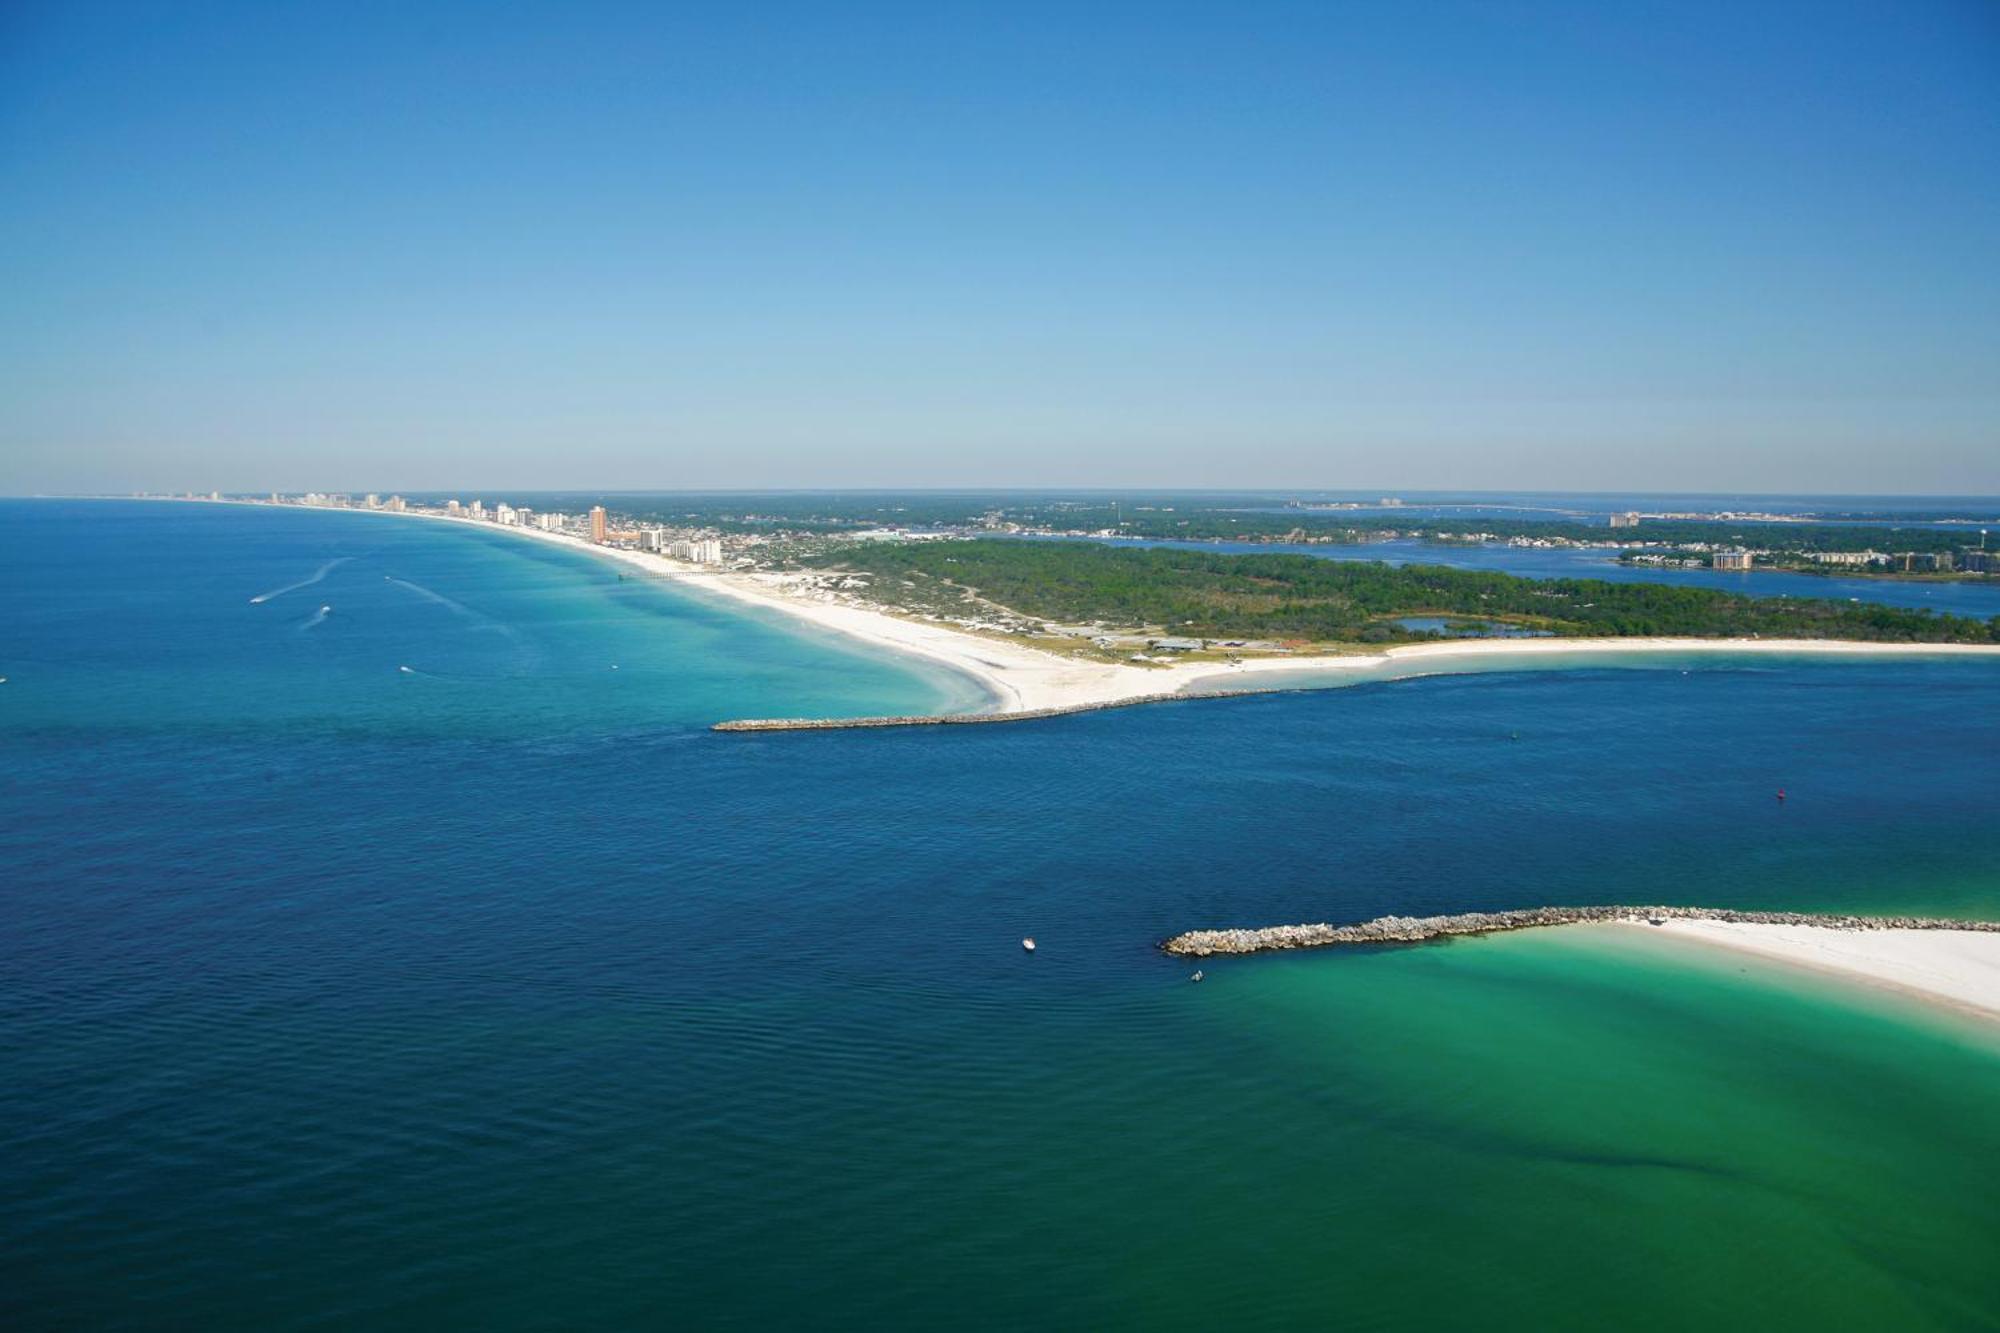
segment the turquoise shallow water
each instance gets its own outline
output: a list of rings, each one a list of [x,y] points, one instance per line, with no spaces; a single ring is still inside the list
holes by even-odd
[[[1151,944],[1184,927],[1621,899],[2000,914],[1998,670],[1990,663],[1742,664],[1441,677],[1279,697],[1204,701],[995,728],[727,737],[704,730],[719,715],[956,707],[967,687],[519,542],[391,519],[186,505],[0,505],[0,860],[0,1310],[14,1326],[976,1326],[1992,1328],[2000,1317],[2000,1039],[1971,1020],[1634,932],[1545,932],[1417,949],[1222,961],[1198,988]],[[250,603],[345,556],[319,583]]]
[[[976,706],[983,694],[971,683],[913,660],[887,662],[834,635],[803,636],[784,619],[699,595],[670,595],[599,560],[509,535],[385,515],[140,502],[0,502],[10,528],[9,611],[16,623],[0,671],[11,676],[7,718],[11,725],[144,730],[274,728],[462,736],[511,734],[599,734],[703,720],[746,707],[797,717]]]

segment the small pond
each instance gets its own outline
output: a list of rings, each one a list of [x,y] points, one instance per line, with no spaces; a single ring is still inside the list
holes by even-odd
[[[1551,631],[1474,618],[1442,616],[1409,616],[1395,619],[1391,623],[1404,630],[1419,633],[1433,633],[1446,637],[1483,637],[1508,638],[1551,637]]]

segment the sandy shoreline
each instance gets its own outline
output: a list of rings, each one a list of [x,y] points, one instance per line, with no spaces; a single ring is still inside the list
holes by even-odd
[[[531,538],[594,555],[745,603],[777,611],[879,647],[923,657],[973,678],[993,696],[998,713],[1098,705],[1169,693],[1192,693],[1219,688],[1242,691],[1295,689],[1300,676],[1389,676],[1406,664],[1414,675],[1433,665],[1446,670],[1497,660],[1642,653],[1894,656],[2000,655],[2000,645],[1912,644],[1810,640],[1738,640],[1647,638],[1502,639],[1403,645],[1378,652],[1250,660],[1240,667],[1207,662],[1145,667],[1068,659],[1043,650],[827,600],[818,600],[788,592],[786,575],[723,572],[649,553],[595,545],[566,535],[426,514],[415,516]]]
[[[760,584],[772,576],[714,574],[642,553],[604,550],[570,538],[552,539],[705,586],[889,648],[918,653],[975,676],[1001,701],[999,712],[1084,706],[1221,686],[1236,691],[1299,689],[1301,676],[1393,676],[1400,665],[1415,674],[1478,662],[1596,656],[1607,660],[1622,654],[1895,657],[2000,654],[2000,645],[1934,645],[1804,640],[1620,639],[1616,638],[1455,641],[1398,646],[1378,653],[1254,660],[1240,668],[1207,663],[1145,668],[1068,661],[1043,651],[844,605],[809,601]],[[2000,933],[1946,930],[1844,930],[1832,927],[1670,919],[1659,926],[1626,925],[1623,929],[1656,929],[1687,941],[1736,950],[1919,998],[2000,1022]]]
[[[425,514],[419,517],[524,537],[584,553],[745,604],[775,611],[877,647],[920,657],[952,668],[983,686],[1000,713],[1112,701],[1173,688],[1155,670],[1073,661],[1040,650],[831,601],[814,599],[786,591],[791,580],[783,575],[720,570],[646,552],[598,545],[567,535]]]
[[[1874,915],[1667,905],[1573,905],[1422,916],[1391,915],[1343,925],[1325,923],[1190,930],[1161,942],[1160,949],[1170,957],[1203,959],[1300,950],[1381,949],[1473,940],[1522,931],[1637,931],[1670,941],[1666,947],[1731,951],[1910,996],[2000,1023],[2000,922],[1919,915]]]
[[[1587,658],[1642,654],[1898,657],[2000,655],[2000,645],[1914,644],[1806,640],[1622,639],[1527,639],[1458,641],[1405,645],[1374,653],[1253,660],[1241,668],[1206,662],[1144,667],[1072,660],[1035,648],[788,591],[788,576],[721,571],[648,553],[600,546],[566,535],[431,514],[405,515],[562,546],[741,603],[771,610],[890,651],[907,653],[954,669],[987,689],[998,713],[1094,706],[1207,688],[1246,692],[1308,688],[1307,677],[1391,678],[1404,666],[1411,675],[1509,659]],[[1925,999],[2000,1022],[2000,932],[1945,929],[1843,929],[1827,926],[1672,918],[1655,925],[1619,924],[1602,928],[1651,930],[1699,946],[1729,949]]]
[[[2000,934],[1969,931],[1895,929],[1854,931],[1822,927],[1671,919],[1657,927],[1620,924],[1616,928],[1655,931],[1707,946],[1753,955],[1861,984],[1894,991],[2000,1022]]]
[[[1241,693],[1310,688],[1300,677],[1384,679],[1436,671],[1468,670],[1510,660],[1648,654],[1864,656],[2000,655],[2000,645],[1879,643],[1842,641],[1645,638],[1491,639],[1409,644],[1374,652],[1281,658],[1253,658],[1238,666],[1203,661],[1146,667],[1066,658],[1037,648],[799,593],[793,576],[718,570],[646,552],[596,545],[568,535],[428,513],[396,514],[544,542],[610,561],[744,604],[765,608],[881,648],[926,659],[973,679],[992,697],[994,713],[1087,708],[1163,695],[1220,690]],[[261,504],[228,500],[202,503]],[[383,513],[387,511],[313,511]]]

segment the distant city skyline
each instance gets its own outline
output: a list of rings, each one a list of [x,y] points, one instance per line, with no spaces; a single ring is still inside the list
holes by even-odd
[[[1903,4],[1024,6],[988,11],[890,5],[782,12],[606,4],[547,9],[423,4],[380,10],[197,3],[156,9],[17,3],[0,25],[0,493],[343,489],[402,491],[1151,488],[1993,495],[2000,477],[2000,10],[1971,0]]]

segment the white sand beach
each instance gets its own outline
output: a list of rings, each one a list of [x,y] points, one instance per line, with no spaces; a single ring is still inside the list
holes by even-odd
[[[1166,670],[1074,660],[1018,644],[801,593],[798,579],[784,575],[719,570],[641,551],[596,545],[575,537],[533,529],[479,523],[479,530],[514,534],[570,548],[746,604],[777,611],[879,647],[922,657],[949,666],[977,680],[994,696],[998,713],[1107,703],[1177,689],[1180,683],[1164,674]],[[419,516],[453,524],[472,521],[427,514]]]
[[[596,545],[567,535],[480,523],[479,530],[514,534],[575,549],[716,594],[783,613],[884,648],[913,654],[947,665],[975,678],[994,695],[1000,713],[1103,705],[1164,694],[1210,690],[1257,691],[1301,688],[1301,676],[1390,676],[1473,669],[1499,660],[1628,655],[1638,653],[1890,656],[2000,655],[2000,645],[1912,644],[1802,640],[1646,638],[1487,639],[1401,645],[1378,652],[1245,659],[1241,667],[1205,661],[1143,666],[1069,658],[1038,648],[799,592],[801,580],[786,575],[722,571],[645,552]],[[473,522],[422,514],[441,522]]]
[[[705,592],[781,613],[884,649],[917,655],[965,673],[990,690],[998,713],[1095,706],[1192,690],[1286,690],[1336,675],[1381,678],[1477,668],[1511,660],[1548,662],[1636,655],[1928,657],[2000,654],[2000,645],[1914,644],[1804,640],[1634,638],[1469,640],[1405,645],[1370,653],[1249,659],[1240,667],[1205,661],[1141,667],[1067,658],[1034,647],[839,602],[823,591],[801,592],[801,580],[788,575],[725,571],[534,529],[476,523],[478,531],[504,533],[574,549]],[[1864,930],[1703,920],[1671,920],[1660,926],[1613,927],[1654,930],[1701,945],[1728,948],[1880,986],[2000,1020],[2000,933],[1904,929]],[[416,513],[435,522],[473,525],[475,521]]]
[[[1025,644],[849,604],[820,591],[805,591],[798,576],[721,570],[636,550],[596,545],[573,536],[429,513],[403,515],[541,541],[586,553],[723,597],[776,611],[879,647],[929,659],[973,677],[993,695],[997,714],[1106,705],[1174,693],[1278,691],[1308,687],[1305,677],[1390,677],[1489,668],[1500,661],[1629,656],[1634,654],[1915,656],[2000,655],[2000,645],[1914,644],[1804,640],[1657,638],[1551,638],[1462,640],[1402,645],[1377,652],[1246,658],[1241,665],[1206,662],[1129,665],[1067,657]]]
[[[2000,1021],[2000,932],[1915,929],[1850,930],[1815,926],[1675,919],[1658,926],[1617,926],[1621,929],[1643,929],[1771,959],[1855,981],[1885,987]]]

